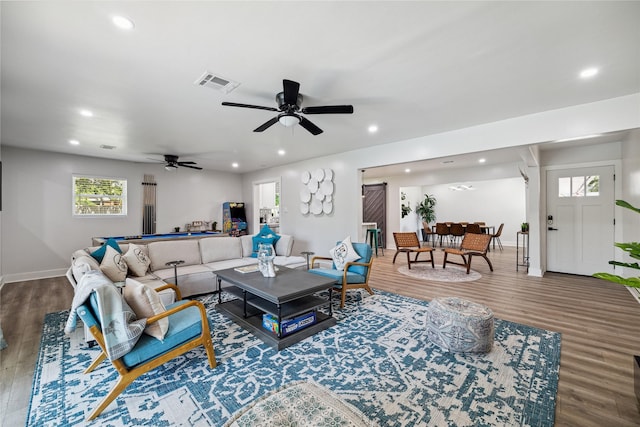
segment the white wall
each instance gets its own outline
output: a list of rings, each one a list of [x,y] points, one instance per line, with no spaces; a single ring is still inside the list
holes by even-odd
[[[459,222],[463,221],[470,222],[482,221],[491,226],[495,226],[495,232],[501,223],[505,224],[501,238],[503,245],[516,246],[516,232],[520,230],[521,223],[525,221],[526,216],[525,207],[525,185],[522,177],[516,178],[506,178],[498,180],[474,181],[464,181],[476,189],[469,191],[452,191],[449,184],[423,187],[424,193],[432,194],[437,198],[436,215],[438,222]]]
[[[98,235],[136,234],[141,231],[141,212],[135,212],[136,205],[141,209],[141,188],[134,184],[140,182],[145,172],[154,174],[158,183],[159,231],[169,231],[174,227],[195,219],[220,220],[222,201],[253,201],[253,183],[281,176],[281,232],[295,235],[294,253],[309,249],[323,255],[339,240],[349,235],[358,237],[362,220],[360,189],[362,169],[390,164],[512,146],[518,146],[580,135],[640,127],[640,94],[628,96],[541,113],[410,140],[385,144],[246,174],[241,177],[231,174],[181,169],[174,175],[165,172],[161,165],[142,164],[23,150],[2,145],[3,181],[2,243],[4,273],[16,280],[62,274],[68,266],[71,252],[90,243],[90,237]],[[123,177],[130,180],[130,215],[125,219],[74,219],[71,215],[71,173]],[[334,211],[327,216],[301,215],[299,208],[299,192],[302,186],[301,172],[317,168],[331,168],[334,172]],[[420,184],[400,182],[388,187],[388,224],[399,224],[399,186],[434,185],[439,183],[424,181]],[[624,180],[638,179],[640,168],[638,160],[627,163]],[[531,237],[531,251],[539,253],[531,267],[540,269],[540,238]],[[539,198],[539,190],[529,182],[529,199]],[[529,211],[540,214],[540,205],[539,201],[530,204]],[[248,206],[249,222],[253,221],[253,206]],[[318,143],[332,135],[327,132],[318,137]],[[464,179],[476,179],[465,175]]]
[[[12,281],[63,274],[69,265],[70,255],[74,250],[91,245],[91,237],[98,236],[141,234],[142,228],[142,184],[144,174],[153,174],[157,183],[157,232],[170,232],[176,225],[181,227],[194,220],[222,220],[222,202],[242,198],[241,177],[237,175],[181,168],[173,172],[165,171],[161,164],[145,164],[52,153],[2,146],[4,184],[3,195],[2,245],[5,280]],[[80,174],[128,179],[128,216],[120,218],[78,218],[72,216],[72,174]]]

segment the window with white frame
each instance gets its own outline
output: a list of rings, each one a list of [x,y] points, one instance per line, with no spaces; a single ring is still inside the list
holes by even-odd
[[[599,196],[599,175],[593,176],[584,176],[562,177],[558,179],[558,197],[584,197]]]
[[[127,214],[127,181],[124,179],[99,177],[73,175],[73,214],[76,216],[122,216]]]

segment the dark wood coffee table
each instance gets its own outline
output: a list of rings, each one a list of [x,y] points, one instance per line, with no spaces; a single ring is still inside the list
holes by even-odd
[[[332,279],[302,271],[279,266],[275,277],[265,279],[259,271],[244,273],[238,272],[234,268],[216,271],[219,299],[216,309],[276,349],[280,350],[331,326],[336,325],[336,320],[332,316],[331,298],[332,294],[332,287],[336,282]],[[280,325],[282,320],[298,316],[315,310],[316,321],[314,324],[282,337],[282,327],[277,334],[262,327],[262,316],[266,313],[276,316]],[[224,291],[234,295],[239,298],[222,303],[221,296],[221,281],[227,282],[234,286],[225,287]],[[312,294],[325,289],[329,289],[329,299],[320,298]],[[316,309],[328,305],[329,311],[328,315]]]

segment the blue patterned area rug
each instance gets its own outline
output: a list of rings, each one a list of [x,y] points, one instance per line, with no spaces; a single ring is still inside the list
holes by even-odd
[[[335,311],[338,324],[278,353],[214,310],[217,297],[202,298],[214,326],[212,332],[218,367],[210,370],[203,348],[198,348],[137,379],[90,425],[121,426],[221,426],[237,412],[265,394],[299,380],[310,380],[331,390],[334,394],[362,412],[376,426],[552,426],[554,422],[560,351],[560,334],[499,319],[495,320],[495,341],[492,351],[486,354],[449,353],[428,342],[425,330],[427,302],[379,291],[373,296],[353,291],[344,310]],[[70,338],[62,332],[68,312],[49,313],[45,318],[42,342],[35,372],[27,426],[70,426],[83,424],[87,415],[114,385],[117,376],[113,367],[106,361],[88,376],[82,373],[99,351],[83,344],[81,327]],[[306,426],[304,419],[287,425]]]

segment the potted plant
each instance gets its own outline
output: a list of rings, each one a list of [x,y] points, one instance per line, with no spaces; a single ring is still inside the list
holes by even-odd
[[[417,204],[415,211],[421,217],[423,221],[429,224],[435,221],[436,217],[434,209],[437,201],[435,196],[426,194],[424,200]]]
[[[527,222],[523,222],[521,225],[521,231],[524,233],[529,231],[529,223]]]
[[[614,274],[601,272],[593,274],[594,277],[631,287],[640,288],[640,277],[635,277],[625,278]],[[640,259],[640,242],[630,242],[628,243],[615,243],[615,246],[628,253],[629,256],[637,260]],[[615,266],[618,266],[640,270],[640,266],[638,262],[632,263],[621,262],[613,260],[608,263]],[[640,213],[640,208],[637,208],[622,200],[616,200],[616,205],[629,209],[637,213]]]
[[[401,192],[401,202],[402,200],[401,207],[401,218],[403,218],[409,214],[412,210],[409,205],[404,203],[404,202],[406,199],[406,194],[403,192]]]

